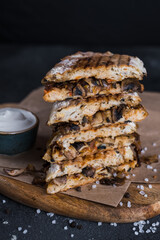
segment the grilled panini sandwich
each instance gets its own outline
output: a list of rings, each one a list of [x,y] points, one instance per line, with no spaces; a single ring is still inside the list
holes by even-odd
[[[138,154],[140,151],[140,140],[137,131],[138,126],[137,122],[142,121],[149,114],[141,104],[141,99],[137,92],[143,92],[144,86],[140,82],[146,74],[146,70],[142,62],[139,58],[125,55],[114,54],[110,52],[103,53],[83,52],[78,53],[65,57],[49,71],[43,79],[41,83],[45,86],[44,93],[44,100],[53,104],[51,112],[48,120],[48,124],[52,129],[52,135],[47,144],[47,149],[43,159],[47,161],[51,164],[46,177],[46,182],[48,183],[47,192],[51,194],[77,187],[105,178],[109,179],[120,173],[125,173],[132,168],[135,168],[139,161]]]

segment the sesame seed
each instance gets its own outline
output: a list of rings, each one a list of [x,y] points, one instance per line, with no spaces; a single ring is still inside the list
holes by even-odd
[[[148,188],[150,188],[151,190],[152,187],[151,183],[150,185],[149,183]]]
[[[68,230],[68,227],[66,226],[65,225],[64,230]]]
[[[144,181],[147,182],[150,180],[147,178],[145,178]]]
[[[56,224],[56,220],[52,220],[52,224]]]
[[[18,227],[18,231],[21,231],[22,229],[22,227]]]
[[[39,209],[36,210],[37,214],[40,214],[41,210]]]
[[[23,232],[23,234],[27,234],[28,230],[26,228]]]
[[[102,224],[102,222],[98,222],[98,226],[101,226]]]

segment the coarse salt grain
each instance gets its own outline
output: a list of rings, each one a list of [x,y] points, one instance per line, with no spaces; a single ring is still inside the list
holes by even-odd
[[[148,197],[148,195],[146,194],[144,194],[144,197]]]
[[[92,189],[95,189],[97,186],[96,185],[92,185]]]
[[[23,234],[27,234],[28,230],[26,228],[23,232]]]
[[[140,185],[137,185],[138,190],[140,187]]]
[[[150,165],[147,165],[147,169],[152,169],[154,168]]]
[[[2,200],[2,203],[5,204],[6,202],[6,200]]]
[[[16,235],[12,235],[11,238],[11,240],[17,240],[17,236]]]
[[[129,179],[130,179],[130,175],[127,175],[126,178]]]
[[[150,180],[147,178],[145,178],[144,181],[147,182]]]
[[[74,234],[71,234],[71,238],[75,237],[74,236]]]
[[[131,175],[134,177],[137,175],[133,174]]]
[[[56,220],[52,220],[52,224],[56,224]]]
[[[72,223],[74,221],[71,219],[69,219],[69,223]]]
[[[145,192],[143,191],[141,191],[138,193],[144,196],[145,194]]]
[[[64,230],[68,230],[68,227],[66,226],[65,225]]]
[[[21,231],[22,229],[22,227],[18,227],[18,231]]]
[[[140,234],[136,231],[133,233],[136,235]]]
[[[135,227],[132,228],[134,232],[136,229]]]
[[[159,160],[160,158],[160,153],[158,156]]]
[[[37,214],[40,214],[41,210],[39,209],[36,210]]]
[[[143,190],[144,190],[144,186],[142,185],[140,185],[140,189]]]
[[[119,205],[122,206],[123,206],[123,202],[120,202]]]
[[[129,200],[127,203],[127,207],[130,208],[131,206],[131,202]]]
[[[146,233],[150,233],[151,231],[152,230],[148,229],[147,228]]]
[[[157,169],[154,168],[153,171],[156,172],[157,172]]]
[[[144,147],[144,151],[147,151],[147,147]]]
[[[47,216],[52,217],[54,216],[54,213],[47,213]]]
[[[117,173],[116,172],[112,174],[114,175],[112,176],[117,177]]]
[[[97,180],[96,183],[97,184],[101,183]]]
[[[101,226],[102,224],[102,222],[98,222],[98,226]]]
[[[151,190],[152,187],[151,183],[150,185],[149,183],[148,188],[150,188]]]
[[[6,224],[4,225],[8,224],[8,221],[3,221],[3,224]]]
[[[144,154],[146,152],[143,150],[141,150],[141,153]]]
[[[158,145],[154,142],[152,145],[153,145],[154,147]]]

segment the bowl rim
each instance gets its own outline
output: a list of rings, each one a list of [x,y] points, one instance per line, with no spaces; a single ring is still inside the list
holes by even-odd
[[[39,119],[37,115],[31,111],[27,109],[20,106],[15,106],[7,104],[6,105],[0,106],[0,109],[7,108],[21,109],[31,113],[33,114],[36,120],[35,124],[32,126],[26,129],[18,131],[14,131],[10,132],[0,131],[0,134],[3,135],[15,135],[30,131],[31,130],[37,127],[38,127],[39,123]]]

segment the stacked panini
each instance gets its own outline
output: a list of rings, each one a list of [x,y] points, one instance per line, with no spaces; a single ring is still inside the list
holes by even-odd
[[[44,95],[44,100],[53,104],[48,124],[52,129],[53,133],[47,145],[47,150],[43,159],[50,162],[50,167],[47,173],[46,180],[48,183],[47,192],[51,194],[61,191],[66,191],[67,189],[74,188],[106,178],[108,179],[113,178],[122,172],[127,172],[136,166],[138,162],[138,153],[140,149],[139,135],[137,133],[137,122],[141,121],[147,116],[147,112],[141,104],[141,99],[137,92],[143,92],[144,88],[140,81],[146,73],[143,63],[139,58],[125,55],[113,54],[110,52],[101,53],[85,52],[80,52],[66,57],[47,73],[42,82],[45,86]]]

